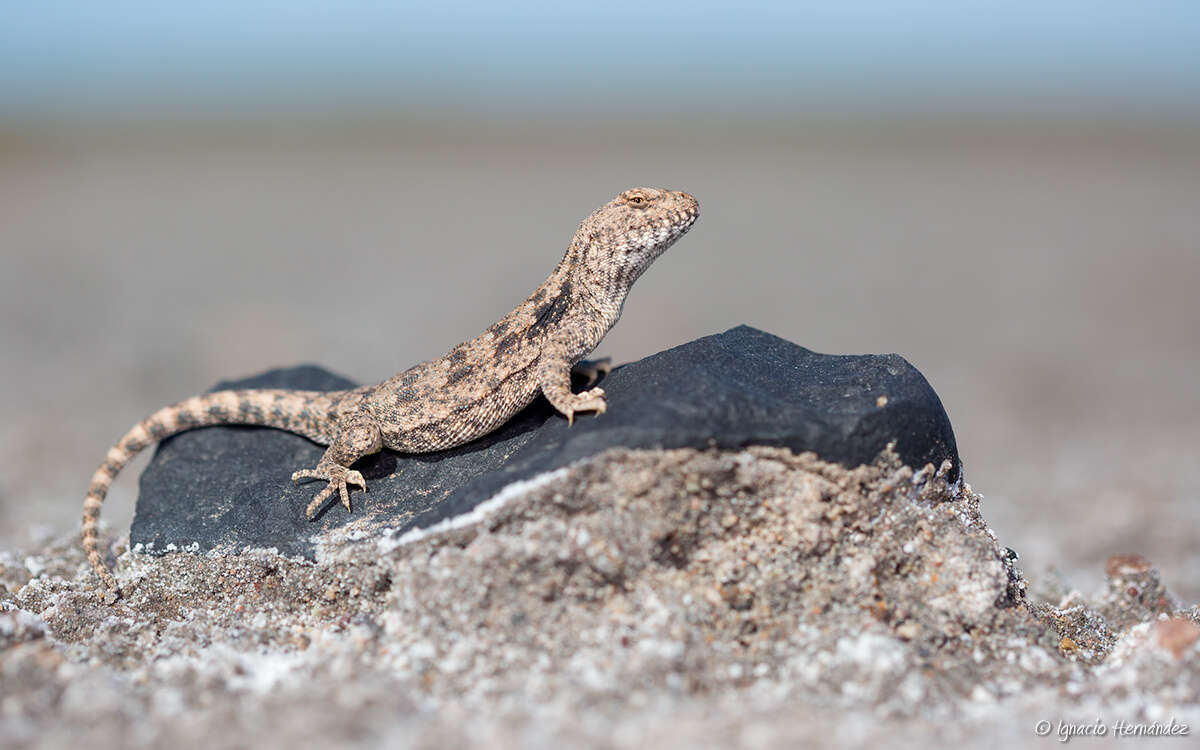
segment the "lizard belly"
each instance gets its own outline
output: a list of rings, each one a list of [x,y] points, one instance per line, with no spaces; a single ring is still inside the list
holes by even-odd
[[[379,420],[384,447],[395,451],[411,453],[427,453],[456,447],[488,434],[501,426],[519,411],[532,402],[540,390],[530,373],[521,371],[506,378],[485,394],[465,399],[427,399],[410,404],[406,414],[399,418],[392,414]]]

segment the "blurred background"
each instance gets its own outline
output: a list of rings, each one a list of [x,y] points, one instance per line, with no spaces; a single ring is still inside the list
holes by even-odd
[[[0,545],[18,545],[75,528],[86,483],[110,443],[149,411],[229,378],[298,362],[317,362],[364,382],[380,380],[479,332],[531,291],[557,262],[580,219],[620,190],[641,184],[686,189],[702,201],[701,222],[642,279],[599,353],[625,362],[744,322],[829,353],[900,352],[925,373],[951,413],[969,481],[985,495],[984,514],[1036,581],[1053,564],[1085,591],[1099,585],[1108,554],[1140,551],[1189,602],[1200,598],[1200,301],[1200,6],[1190,1],[736,3],[678,2],[389,4],[348,1],[162,3],[132,0],[99,4],[49,1],[0,6]],[[142,459],[117,482],[104,518],[127,530]]]

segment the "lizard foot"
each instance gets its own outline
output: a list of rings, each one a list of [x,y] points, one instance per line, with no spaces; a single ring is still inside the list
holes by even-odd
[[[292,476],[292,481],[297,482],[303,479],[309,479],[328,480],[328,485],[318,493],[306,509],[306,516],[309,521],[313,519],[317,511],[326,500],[335,492],[339,493],[342,504],[347,510],[351,510],[349,491],[349,485],[357,486],[366,491],[365,481],[360,472],[337,464],[323,464],[314,469],[296,471]]]
[[[565,407],[559,410],[567,417],[569,426],[573,425],[573,417],[576,412],[587,411],[592,411],[598,416],[606,411],[606,395],[602,388],[593,388],[586,391],[572,395],[570,402]]]

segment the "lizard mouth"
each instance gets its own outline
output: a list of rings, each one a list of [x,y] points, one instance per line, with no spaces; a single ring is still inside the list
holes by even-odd
[[[687,212],[676,217],[673,223],[675,228],[673,235],[677,238],[687,232],[694,225],[698,218],[698,212]]]
[[[667,222],[659,225],[657,231],[652,231],[643,241],[649,240],[648,244],[652,247],[656,255],[664,251],[687,233],[697,219],[697,214],[683,214],[671,217]]]

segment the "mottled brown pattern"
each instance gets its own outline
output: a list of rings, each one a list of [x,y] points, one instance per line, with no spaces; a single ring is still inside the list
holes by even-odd
[[[290,431],[329,446],[316,468],[294,472],[292,480],[313,479],[328,482],[306,509],[309,519],[335,493],[349,511],[349,486],[366,487],[361,474],[349,468],[357,459],[385,448],[410,453],[432,452],[461,445],[496,429],[541,393],[571,422],[577,412],[605,412],[605,393],[598,387],[574,394],[570,387],[571,368],[593,349],[617,321],[630,287],[657,257],[689,229],[698,217],[698,202],[685,192],[637,187],[618,196],[584,219],[562,260],[542,285],[515,309],[476,338],[458,345],[441,358],[418,365],[376,385],[335,392],[271,390],[223,391],[194,397],[159,410],[133,428],[113,447],[93,476],[83,507],[82,542],[91,565],[112,597],[120,596],[116,580],[104,564],[98,548],[97,527],[101,505],[114,477],[139,451],[158,440],[187,429],[218,424],[262,425]]]

